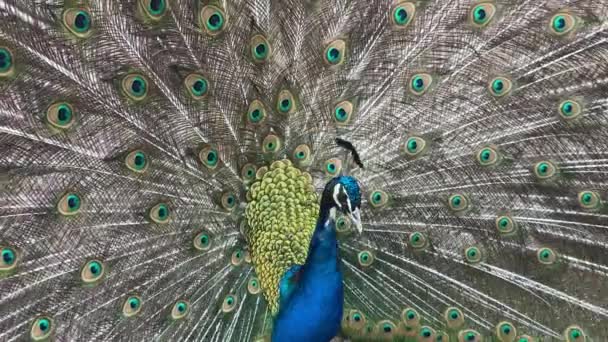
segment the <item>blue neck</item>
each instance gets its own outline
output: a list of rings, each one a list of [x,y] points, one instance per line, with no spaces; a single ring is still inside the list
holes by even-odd
[[[322,205],[320,211],[319,217],[312,237],[306,262],[307,268],[313,269],[317,271],[330,272],[336,272],[339,267],[338,259],[339,257],[337,235],[336,237],[335,221],[330,218],[330,207]]]

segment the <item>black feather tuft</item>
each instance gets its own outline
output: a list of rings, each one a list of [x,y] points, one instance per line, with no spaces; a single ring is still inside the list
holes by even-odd
[[[340,138],[336,138],[336,143],[340,146],[351,151],[352,154],[355,162],[360,168],[364,169],[364,167],[359,155],[352,143],[349,142]]]

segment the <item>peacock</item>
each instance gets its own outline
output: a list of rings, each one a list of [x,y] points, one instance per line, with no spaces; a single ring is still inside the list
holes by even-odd
[[[388,341],[516,342],[608,341],[608,0],[0,0],[0,341],[238,341],[269,342]]]

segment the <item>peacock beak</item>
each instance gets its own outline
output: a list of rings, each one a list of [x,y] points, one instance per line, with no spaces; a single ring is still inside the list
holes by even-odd
[[[361,209],[357,208],[349,214],[349,216],[351,220],[353,225],[358,233],[361,234],[363,230],[363,229],[360,216],[360,210]]]

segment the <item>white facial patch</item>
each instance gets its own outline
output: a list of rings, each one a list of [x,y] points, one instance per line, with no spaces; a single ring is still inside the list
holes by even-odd
[[[340,184],[336,184],[338,185],[334,186],[333,193],[333,197],[334,201],[338,207],[339,208],[341,209],[342,206],[339,200],[338,201],[338,196],[342,188],[342,185]]]

